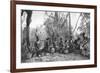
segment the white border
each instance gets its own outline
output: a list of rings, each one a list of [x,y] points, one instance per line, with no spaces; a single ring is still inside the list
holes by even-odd
[[[18,5],[17,3],[16,8],[16,67],[17,69],[28,68],[33,68],[46,67],[61,66],[68,66],[79,65],[83,65],[94,64],[94,42],[93,44],[94,40],[94,9],[76,8],[62,7],[55,7],[43,6],[29,5]],[[35,63],[37,62],[33,63],[21,63],[21,26],[20,22],[21,18],[20,20],[21,13],[21,9],[32,10],[47,10],[51,11],[49,10],[56,11],[63,11],[78,12],[89,12],[90,14],[90,19],[91,17],[90,22],[91,22],[90,25],[90,41],[91,39],[90,44],[90,49],[91,47],[90,52],[90,60],[86,60],[76,61],[69,61],[55,62],[47,62]]]

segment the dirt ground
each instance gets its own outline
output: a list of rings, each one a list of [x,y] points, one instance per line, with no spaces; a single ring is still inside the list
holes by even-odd
[[[48,53],[46,56],[34,57],[26,60],[25,63],[36,62],[50,62],[59,61],[63,61],[76,60],[87,60],[88,58],[83,56],[79,54],[71,53],[65,54],[61,54],[57,53],[51,54]]]

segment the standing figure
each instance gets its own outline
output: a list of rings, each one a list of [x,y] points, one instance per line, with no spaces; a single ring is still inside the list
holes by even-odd
[[[66,40],[65,43],[65,48],[64,52],[65,54],[69,53],[70,46],[69,45],[69,40]]]
[[[38,44],[36,40],[34,43],[34,48],[32,49],[34,49],[32,53],[32,56],[31,57],[35,56],[33,55],[36,54],[36,56],[39,56],[38,50],[39,50]]]
[[[74,41],[74,48],[75,46],[74,51],[77,55],[78,54],[80,53],[80,38],[78,37],[79,38]]]
[[[57,39],[55,42],[55,52],[58,52],[59,50],[59,45]]]
[[[54,46],[53,45],[52,43],[49,48],[50,48],[50,53],[53,54],[54,54],[55,50]]]
[[[59,46],[59,53],[62,53],[63,46],[63,42],[61,37],[60,39]]]

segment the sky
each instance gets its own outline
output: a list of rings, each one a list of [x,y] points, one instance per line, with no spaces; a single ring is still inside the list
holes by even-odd
[[[45,22],[44,18],[45,16],[45,12],[43,11],[34,11],[32,12],[32,16],[31,21],[32,19],[30,26],[30,28],[36,28],[42,25],[43,25],[44,21]]]
[[[47,16],[46,16],[44,11],[34,11],[32,12],[32,16],[31,21],[32,19],[30,26],[30,28],[36,28],[44,24],[45,20]],[[75,27],[77,20],[80,14],[81,13],[71,13],[71,24],[73,28]]]

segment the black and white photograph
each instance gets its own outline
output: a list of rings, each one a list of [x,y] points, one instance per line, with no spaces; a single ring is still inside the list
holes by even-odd
[[[97,6],[93,5],[84,5],[74,4],[54,3],[39,2],[23,1],[11,1],[11,26],[10,47],[11,45],[11,62],[10,60],[11,66],[11,71],[12,73],[17,72],[21,72],[38,71],[55,70],[68,69],[87,68],[93,67],[97,67]]]
[[[43,62],[49,62],[66,61],[72,61],[89,60],[90,58],[90,13],[88,12],[77,12],[65,11],[61,11],[37,10],[28,10],[22,9],[21,12],[20,16],[21,18],[21,32],[21,63],[26,63]]]
[[[52,70],[64,69],[79,68],[95,67],[96,65],[96,6],[83,5],[65,4],[52,3],[26,2],[21,2],[17,1],[14,9],[14,13],[12,15],[12,33],[12,38],[11,36],[12,42],[12,48],[16,48],[15,49],[11,49],[11,56],[12,56],[11,61],[12,67],[10,68],[16,72],[33,71]]]

